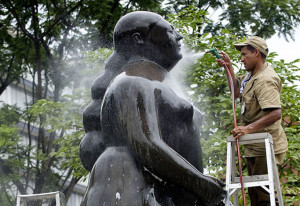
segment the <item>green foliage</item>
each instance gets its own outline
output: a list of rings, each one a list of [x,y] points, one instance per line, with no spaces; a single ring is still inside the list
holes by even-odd
[[[285,132],[286,132],[289,144],[289,148],[286,154],[286,157],[284,162],[279,168],[281,182],[282,192],[285,198],[284,198],[286,205],[299,205],[300,201],[300,196],[299,198],[300,190],[300,183],[299,185],[300,180],[299,176],[300,166],[300,139],[300,126],[298,125],[294,125],[285,128]]]
[[[0,27],[0,60],[1,58],[0,65],[0,96],[5,89],[6,89],[8,85],[14,81],[19,81],[19,80],[28,69],[24,63],[24,59],[27,59],[28,53],[27,53],[30,48],[29,42],[21,36],[12,32],[16,32],[12,28],[5,26]],[[6,19],[4,19],[2,23],[6,23]]]
[[[17,149],[17,145],[20,143],[20,138],[17,126],[16,125],[21,115],[19,110],[16,106],[6,105],[8,104],[3,104],[0,109],[0,158],[3,158],[8,159],[7,153],[8,154],[9,154]]]
[[[188,81],[193,84],[198,86],[193,88],[194,93],[195,91],[194,100],[203,114],[203,122],[201,126],[201,136],[208,140],[202,142],[204,148],[208,148],[210,149],[204,152],[204,162],[207,169],[214,172],[217,170],[224,169],[226,152],[226,138],[230,133],[233,128],[233,119],[231,94],[230,94],[225,72],[224,69],[218,66],[215,61],[215,57],[207,53],[203,58],[201,58],[190,73]],[[225,30],[221,31],[222,36],[216,37],[207,37],[200,42],[206,42],[207,49],[216,47],[220,50],[226,51],[233,59],[238,57],[237,52],[232,46],[234,42],[239,41],[237,37]],[[237,114],[239,114],[239,106],[237,103]],[[220,178],[224,178],[224,174],[219,174]]]
[[[49,154],[51,156],[46,156],[41,153],[37,156],[41,161],[51,157],[55,158],[56,163],[55,167],[61,171],[71,171],[75,177],[80,178],[87,175],[87,172],[82,165],[79,158],[79,143],[84,135],[84,131],[82,121],[82,112],[89,99],[85,90],[78,89],[71,95],[63,95],[64,101],[55,102],[43,99],[38,101],[27,110],[27,117],[29,117],[32,125],[42,123],[41,128],[45,129],[47,134],[55,133],[54,148]],[[45,121],[41,121],[42,118]]]
[[[229,22],[228,28],[232,30],[236,33],[244,35],[248,34],[247,28],[250,27],[249,33],[257,35],[265,38],[269,38],[277,33],[284,36],[286,39],[290,36],[293,40],[293,32],[295,28],[299,25],[300,21],[300,2],[297,0],[275,0],[271,1],[267,0],[241,0],[231,1],[229,0],[224,2],[228,5],[227,9],[222,12],[220,20],[228,20]]]
[[[0,125],[7,125],[14,124],[18,122],[21,115],[20,111],[18,107],[14,105],[10,105],[2,103],[0,110]]]
[[[93,50],[104,47],[107,48],[112,48],[113,30],[115,25],[120,18],[124,15],[130,12],[139,10],[156,12],[162,14],[166,13],[161,9],[162,0],[128,0],[124,1],[116,0],[104,0],[100,1],[88,0],[84,0],[79,13],[79,17],[82,22],[80,27],[86,29],[87,33],[82,35],[79,37],[84,44],[81,46],[85,47],[87,46]]]
[[[299,66],[300,59],[288,63],[281,59],[278,61],[274,60],[277,54],[271,54],[268,61],[272,63],[276,71],[280,76],[283,83],[282,94],[281,93],[282,109],[283,123],[284,127],[288,140],[289,145],[285,160],[283,164],[279,168],[280,176],[282,184],[282,191],[284,196],[286,196],[285,201],[287,205],[296,205],[300,203],[300,183],[299,185],[300,180],[299,176],[300,166],[300,124],[299,126],[300,118],[300,94],[299,90],[300,76],[300,70]]]
[[[85,76],[94,76],[98,75],[102,72],[104,71],[105,66],[105,62],[109,57],[112,53],[113,51],[112,49],[104,48],[99,48],[99,49],[92,51],[84,52],[85,56],[81,62],[84,66],[82,67],[85,69],[81,69],[79,72],[80,76],[84,75]],[[87,81],[92,81],[89,79],[87,79]]]
[[[269,38],[277,33],[279,35],[283,35],[286,39],[290,38],[293,39],[293,34],[300,22],[300,1],[296,0],[236,0],[200,0],[202,1],[194,0],[167,0],[165,3],[169,11],[173,13],[178,14],[190,7],[196,8],[194,10],[211,11],[214,13],[217,9],[220,14],[215,22],[207,22],[207,24],[203,25],[205,33],[206,32],[220,35],[220,29],[225,28],[240,36],[253,35],[257,35],[265,38]]]
[[[14,201],[12,196],[6,194],[5,192],[5,188],[0,188],[0,197],[1,205],[4,206],[8,206],[15,205],[15,201]]]
[[[1,125],[0,128],[0,137],[1,135],[0,144],[0,154],[4,155],[5,157],[5,154],[10,153],[16,149],[16,143],[20,141],[20,138],[18,134],[18,129],[14,127],[12,127],[5,125]]]
[[[194,85],[193,90],[195,94],[191,97],[196,105],[203,113],[203,120],[201,127],[202,147],[208,149],[203,151],[204,165],[208,171],[214,172],[225,167],[226,141],[226,136],[228,136],[233,126],[232,118],[233,120],[231,101],[231,95],[229,91],[228,85],[224,69],[219,67],[215,61],[215,57],[210,54],[205,54],[203,58],[199,59],[188,74],[188,81],[190,85]],[[189,7],[188,9],[181,11],[177,16],[171,16],[171,20],[175,27],[179,29],[180,33],[183,29],[184,44],[191,49],[197,52],[216,47],[220,50],[226,51],[229,55],[233,57],[233,61],[237,61],[239,52],[234,49],[233,43],[240,40],[238,37],[230,33],[224,29],[220,31],[222,35],[217,37],[207,34],[201,34],[201,30],[199,30],[198,25],[200,25],[207,19],[203,16],[208,14],[205,12],[193,9],[193,7]],[[224,179],[224,173],[220,174]],[[202,18],[193,18],[201,16]]]
[[[19,179],[21,176],[20,172],[15,173],[16,169],[23,168],[25,163],[24,159],[20,159],[20,158],[26,149],[22,146],[22,139],[20,135],[19,136],[19,131],[17,125],[16,125],[19,120],[20,116],[21,116],[20,111],[16,106],[6,105],[8,104],[2,104],[0,110],[0,201],[2,206],[10,205],[14,204],[14,200],[11,194],[7,194],[6,191],[10,186],[10,181],[14,181]]]
[[[43,99],[38,101],[23,112],[15,106],[11,106],[3,104],[0,110],[0,187],[1,194],[0,199],[1,204],[7,202],[7,205],[14,205],[14,199],[9,191],[12,189],[12,185],[16,185],[21,192],[26,192],[26,187],[28,187],[28,180],[38,178],[39,172],[49,162],[54,162],[49,168],[48,174],[45,178],[46,185],[43,191],[53,191],[59,189],[60,181],[71,177],[71,175],[78,179],[86,176],[88,172],[84,168],[81,163],[79,157],[78,148],[80,141],[84,134],[82,122],[82,112],[84,108],[90,100],[88,91],[83,90],[77,90],[71,95],[62,96],[64,101],[56,102]],[[20,120],[32,123],[30,128],[38,127],[45,130],[44,145],[52,145],[50,150],[39,146],[37,138],[28,137],[25,141],[20,134],[20,129],[16,125]],[[39,163],[43,162],[41,166]]]
[[[129,11],[128,12],[136,10],[146,11],[150,11],[162,14],[166,12],[165,11],[161,9],[161,4],[162,4],[164,0],[127,0],[124,4],[126,9],[126,7],[131,7]]]
[[[192,6],[190,6],[185,9],[180,11],[179,13],[167,16],[169,17],[168,19],[184,37],[184,42],[189,48],[198,49],[205,47],[205,43],[200,41],[201,39],[197,38],[202,35],[202,30],[203,24],[208,23],[209,21],[207,17],[208,13],[208,12],[201,10],[199,10]]]

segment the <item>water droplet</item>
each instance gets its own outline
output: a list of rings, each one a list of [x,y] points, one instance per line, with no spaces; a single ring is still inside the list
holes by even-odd
[[[121,199],[121,196],[119,192],[117,192],[116,195],[116,199],[119,200]]]

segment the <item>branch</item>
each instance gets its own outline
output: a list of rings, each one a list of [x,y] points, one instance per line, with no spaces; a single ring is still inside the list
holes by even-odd
[[[51,25],[50,25],[48,29],[41,34],[40,40],[49,33],[54,26],[60,21],[67,16],[72,12],[78,8],[83,2],[85,0],[80,0],[75,6],[68,11],[64,12],[62,15],[58,16],[58,19],[57,17]]]
[[[69,185],[66,188],[63,192],[64,193],[66,202],[67,202],[71,195],[74,187],[80,179],[81,178],[77,178],[73,177],[72,178]],[[52,201],[50,205],[51,206],[55,206],[56,201]]]
[[[32,170],[28,169],[30,168],[30,158],[31,150],[32,142],[32,138],[30,128],[30,119],[27,124],[27,128],[28,140],[28,144],[29,148],[28,146],[29,149],[27,153],[27,166],[26,173],[27,173],[26,177],[27,177],[25,181],[26,181],[26,189],[27,187],[29,182],[30,172]],[[25,95],[26,97],[26,92],[27,94],[25,87],[25,83],[24,85]],[[24,84],[24,79],[23,82]]]
[[[66,195],[65,196],[66,201],[68,200],[72,193],[74,187],[78,182],[80,179],[81,178],[77,178],[73,176],[71,181],[67,188],[62,192]]]
[[[0,95],[4,92],[8,85],[5,84],[5,83],[1,83],[0,91]],[[2,78],[1,81],[2,82]]]
[[[269,26],[269,22],[273,16],[271,13],[270,13],[267,19],[266,19],[264,24],[261,25],[263,25],[261,29],[258,31],[256,33],[257,36],[261,36],[262,32],[263,34],[267,27],[268,28]],[[272,5],[271,3],[270,10],[268,11],[272,11],[276,8],[274,4],[274,0],[272,0]],[[260,17],[257,18],[260,19]]]
[[[13,180],[12,182],[17,186],[18,190],[18,192],[19,190],[21,194],[27,194],[27,193],[24,187],[23,186],[23,185],[20,180]]]
[[[126,6],[125,7],[123,14],[124,17],[125,13],[126,15],[129,8],[129,4],[130,5],[132,0],[129,0]]]
[[[37,17],[38,12],[38,8],[36,0],[32,1],[31,2],[31,7],[32,19],[34,34],[35,40],[38,40],[38,26],[36,25],[39,25],[39,21]]]
[[[114,2],[110,10],[110,12],[107,18],[106,19],[106,20],[103,25],[101,29],[101,32],[99,32],[104,34],[105,31],[108,24],[110,20],[113,15],[112,15],[117,7],[119,3],[120,0],[114,0]]]
[[[15,54],[11,57],[9,65],[7,68],[6,77],[2,78],[1,76],[0,79],[1,84],[0,91],[0,95],[1,95],[13,80],[10,80],[11,71],[10,73],[11,70],[12,72],[12,66],[15,58]],[[5,76],[4,74],[3,76]]]
[[[9,204],[13,206],[14,205],[11,201],[11,199],[7,191],[5,184],[3,184],[3,193],[1,191],[1,194],[6,193],[5,194],[6,198],[9,203]]]
[[[73,170],[74,169],[69,169],[68,168],[67,173],[65,176],[64,180],[62,180],[62,175],[61,177],[61,181],[63,181],[61,185],[61,188],[59,189],[66,188],[66,183],[70,178],[72,174]]]
[[[25,35],[27,35],[30,39],[34,40],[35,39],[33,35],[29,32],[26,30],[25,25],[22,24],[20,18],[15,9],[10,0],[0,0],[2,4],[3,3],[5,5],[9,12],[13,15],[17,22],[17,23]]]

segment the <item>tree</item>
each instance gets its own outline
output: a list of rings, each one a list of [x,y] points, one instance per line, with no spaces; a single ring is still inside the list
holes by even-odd
[[[1,195],[0,198],[1,204],[6,205],[14,205],[14,199],[8,191],[12,188],[10,188],[10,183],[6,180],[8,179],[16,185],[16,186],[21,184],[19,177],[20,177],[20,174],[13,175],[13,170],[14,172],[17,167],[19,172],[20,162],[19,162],[21,154],[25,151],[23,146],[21,144],[21,137],[18,131],[17,124],[21,115],[20,110],[16,106],[12,106],[3,104],[0,110],[0,137],[1,135],[0,142],[0,191]],[[25,160],[22,160],[21,166],[23,164]]]
[[[15,205],[15,194],[14,189],[15,185],[21,194],[31,193],[32,187],[32,181],[35,180],[43,168],[37,166],[42,161],[51,163],[47,172],[43,192],[56,191],[58,190],[64,193],[65,199],[68,200],[76,183],[81,179],[85,179],[87,172],[82,166],[79,158],[78,149],[80,141],[84,134],[84,130],[82,124],[82,113],[84,109],[90,101],[89,93],[89,89],[75,88],[71,94],[62,96],[61,100],[57,101],[42,99],[22,110],[8,105],[3,105],[0,111],[1,116],[0,121],[0,133],[1,137],[0,146],[0,188],[3,194],[0,198],[1,205]],[[104,62],[111,54],[113,50],[103,49],[87,53],[85,58],[79,65],[86,69],[80,69],[82,83],[90,81],[90,72],[94,76],[104,69]],[[44,130],[44,142],[39,149],[34,134],[38,128]],[[15,125],[20,121],[24,128],[19,128]],[[28,136],[25,142],[20,134],[25,134]],[[33,131],[28,134],[28,130]],[[39,203],[35,201],[33,204]],[[88,79],[84,80],[85,76]],[[87,86],[90,88],[90,83]]]
[[[260,36],[265,38],[269,38],[277,33],[284,36],[287,39],[294,39],[293,34],[295,30],[299,25],[300,21],[300,2],[297,0],[271,0],[273,1],[265,0],[227,0],[223,1],[219,0],[181,0],[177,1],[173,0],[167,0],[167,4],[172,5],[168,8],[178,14],[182,10],[192,6],[195,8],[206,11],[214,11],[220,9],[221,13],[218,18],[218,21],[209,23],[204,27],[205,32],[209,32],[218,33],[219,29],[225,28],[231,30],[237,35],[241,36],[254,35]]]
[[[268,61],[272,63],[276,71],[280,76],[283,83],[283,87],[281,96],[282,106],[283,107],[282,111],[283,123],[284,127],[288,140],[289,145],[285,160],[283,164],[279,168],[283,195],[286,197],[284,202],[288,205],[298,205],[300,202],[299,191],[300,193],[300,186],[299,182],[300,180],[298,172],[300,171],[300,165],[299,167],[300,159],[300,139],[299,141],[300,133],[300,117],[299,113],[300,105],[300,94],[298,84],[299,86],[300,77],[299,73],[300,69],[299,65],[300,59],[295,60],[291,62],[286,62],[283,60],[274,60],[277,54],[271,54]]]
[[[62,89],[61,82],[63,72],[62,61],[66,54],[64,50],[66,46],[70,30],[73,29],[73,24],[77,21],[73,19],[75,11],[82,3],[82,1],[58,1],[54,2],[50,1],[41,2],[33,1],[1,1],[1,5],[4,9],[2,16],[7,27],[11,25],[9,28],[12,33],[20,32],[20,38],[28,43],[28,59],[22,59],[22,64],[26,63],[32,76],[33,81],[31,94],[34,103],[44,98],[49,98],[49,82],[51,79],[54,87],[53,98],[56,102],[59,100],[61,89]],[[25,171],[24,179],[14,184],[22,195],[30,192],[29,188],[33,185],[32,189],[33,193],[40,193],[51,188],[51,183],[59,183],[55,173],[50,168],[54,168],[56,159],[48,155],[55,149],[55,140],[57,133],[53,131],[48,133],[44,126],[46,119],[45,115],[40,114],[38,118],[32,119],[28,117],[20,120],[26,120],[28,140],[27,144],[24,148],[24,153],[20,153],[19,158],[20,162],[14,171]],[[33,136],[32,127],[34,120],[38,120],[38,126],[37,139]],[[73,185],[80,179],[72,176],[70,186]],[[4,165],[9,165],[9,159],[2,158]],[[5,39],[5,44],[10,43]],[[68,188],[72,192],[72,186]],[[11,173],[7,171],[4,175]]]
[[[16,28],[15,30],[11,27],[8,19],[2,19],[1,17],[0,24],[0,36],[1,34],[0,42],[0,60],[1,58],[0,67],[0,96],[8,86],[10,84],[15,81],[19,81],[20,77],[27,71],[26,63],[24,61],[28,59],[28,53],[29,43],[26,39],[22,38],[21,31],[20,33],[20,28]],[[1,9],[0,16],[4,15],[5,13],[3,6],[4,5],[0,5]]]
[[[1,0],[0,6],[1,10],[0,30],[1,34],[0,45],[1,56],[0,71],[0,83],[1,81],[0,95],[10,83],[19,80],[25,72],[29,72],[34,80],[37,79],[37,82],[33,84],[34,101],[44,98],[48,98],[48,84],[52,82],[53,88],[53,97],[57,102],[61,92],[65,85],[62,81],[65,72],[64,61],[68,55],[68,60],[82,58],[81,52],[103,48],[112,48],[112,42],[113,30],[117,21],[124,15],[129,12],[136,10],[154,10],[159,13],[163,13],[159,6],[163,0],[146,1],[136,0],[130,0],[123,2],[119,0],[114,0],[94,1],[90,0],[48,1],[37,1]]]
[[[73,96],[64,96],[65,100],[64,102],[49,101],[44,99],[38,101],[33,105],[24,111],[20,110],[15,107],[5,105],[1,108],[0,113],[2,114],[0,122],[0,133],[1,137],[0,146],[0,169],[1,167],[0,184],[1,194],[0,198],[1,204],[8,203],[5,205],[15,205],[14,188],[15,186],[21,194],[27,194],[27,192],[34,189],[31,186],[33,180],[37,179],[44,168],[35,166],[42,163],[39,162],[51,162],[51,166],[48,170],[44,185],[43,191],[60,191],[64,192],[66,200],[70,197],[73,187],[82,177],[87,175],[87,171],[82,166],[79,159],[78,150],[80,140],[84,132],[81,119],[83,107],[88,103],[87,93],[77,91]],[[35,138],[28,134],[27,144],[24,144],[23,138],[19,133],[19,128],[16,126],[21,117],[25,121],[31,122],[31,129],[37,126],[45,131],[45,142],[42,148],[38,149]],[[55,138],[51,139],[53,133],[55,133]],[[26,132],[25,127],[21,132]],[[38,202],[33,202],[32,205]],[[41,125],[41,118],[43,120]]]
[[[32,165],[36,164],[36,161],[41,161],[52,162],[50,169],[51,171],[45,179],[45,190],[52,191],[56,191],[58,190],[63,192],[67,201],[69,198],[75,185],[81,178],[86,176],[87,172],[81,164],[78,153],[79,147],[79,143],[83,135],[84,131],[82,123],[82,111],[89,101],[87,97],[88,93],[77,89],[72,95],[67,95],[63,96],[64,100],[56,102],[43,99],[37,102],[25,111],[24,119],[31,122],[32,127],[36,125],[45,130],[45,139],[49,140],[44,143],[50,145],[52,148],[47,147],[38,149],[33,143],[31,153],[26,154],[28,161],[30,161]],[[35,179],[39,172],[33,167],[27,167],[25,171]],[[55,133],[55,138],[51,139],[53,133]],[[42,118],[43,120],[42,126],[40,124]],[[42,150],[49,150],[46,152]]]

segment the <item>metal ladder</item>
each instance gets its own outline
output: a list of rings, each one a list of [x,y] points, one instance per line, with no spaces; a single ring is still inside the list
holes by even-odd
[[[239,137],[239,144],[242,145],[248,144],[265,142],[267,167],[268,174],[264,175],[244,176],[243,178],[244,188],[260,186],[270,194],[270,200],[271,206],[276,206],[275,195],[276,190],[279,206],[283,206],[283,201],[278,174],[274,152],[273,147],[273,143],[272,136],[268,133],[255,133],[253,134],[249,134]],[[226,189],[229,193],[229,197],[233,196],[233,204],[236,206],[238,205],[238,193],[241,188],[240,180],[236,173],[235,148],[235,140],[233,136],[227,136],[227,159],[226,182]],[[269,185],[269,188],[265,187]]]

